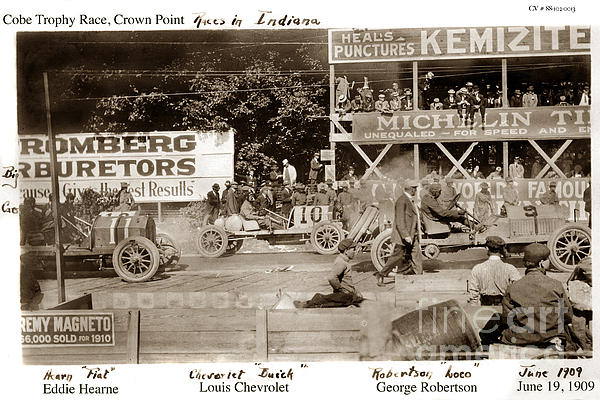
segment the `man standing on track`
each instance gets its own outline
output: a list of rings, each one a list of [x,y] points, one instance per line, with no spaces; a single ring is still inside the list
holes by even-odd
[[[377,286],[384,286],[384,278],[391,272],[394,267],[399,266],[399,272],[406,274],[410,273],[423,274],[421,252],[419,241],[420,218],[418,209],[415,200],[418,183],[413,180],[407,180],[404,184],[404,191],[396,200],[392,235],[391,239],[395,246],[394,252],[388,260],[382,270],[376,274],[378,279]]]

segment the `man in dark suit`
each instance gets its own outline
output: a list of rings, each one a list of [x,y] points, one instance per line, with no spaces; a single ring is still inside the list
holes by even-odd
[[[404,184],[404,191],[397,199],[395,205],[395,213],[391,240],[395,244],[395,248],[394,252],[380,272],[376,274],[378,279],[378,286],[384,286],[383,279],[391,272],[394,267],[399,266],[398,272],[405,274],[410,273],[423,274],[422,266],[421,251],[419,241],[420,218],[415,200],[418,183],[412,180],[407,180]]]
[[[309,179],[309,183],[313,185],[317,183],[318,175],[320,170],[323,166],[319,161],[319,153],[315,151],[313,158],[310,163]]]
[[[216,183],[212,185],[212,190],[207,193],[207,207],[205,219],[205,224],[214,224],[215,220],[219,217],[220,203],[221,205],[219,194],[220,185]]]

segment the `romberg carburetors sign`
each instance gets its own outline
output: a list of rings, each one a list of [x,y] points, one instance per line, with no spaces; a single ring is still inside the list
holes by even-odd
[[[121,182],[128,182],[136,202],[185,201],[199,200],[205,196],[215,182],[222,183],[233,176],[234,132],[191,132],[153,132],[113,134],[61,134],[56,136],[59,182],[61,197],[72,191],[77,197],[85,188],[91,188],[100,193],[114,192],[119,190]],[[34,197],[39,204],[47,201],[50,190],[50,162],[48,140],[44,135],[20,135],[19,140],[20,154],[19,163],[21,197]]]
[[[329,30],[329,63],[388,61],[409,61],[413,60],[494,57],[506,58],[524,56],[590,54],[590,26],[513,26],[511,27],[474,27],[440,28],[352,30]]]
[[[49,311],[44,313],[30,312],[23,313],[21,317],[21,340],[23,347],[54,346],[87,346],[96,345],[115,346],[114,329],[114,314],[107,312],[77,311]]]

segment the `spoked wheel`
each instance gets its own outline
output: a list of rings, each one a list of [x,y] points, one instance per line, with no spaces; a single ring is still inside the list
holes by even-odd
[[[591,232],[589,228],[578,224],[570,223],[562,227],[553,233],[552,237],[548,240],[548,246],[550,250],[550,260],[554,266],[558,270],[570,272],[585,258],[591,256]]]
[[[222,256],[227,251],[228,245],[228,236],[225,230],[219,226],[211,225],[203,227],[200,231],[197,239],[198,251],[202,256],[214,258]]]
[[[386,229],[377,236],[373,242],[371,249],[371,259],[374,266],[378,271],[382,270],[387,261],[393,253],[395,248],[395,244],[391,240],[392,229]]]
[[[160,256],[157,248],[154,243],[145,237],[138,236],[134,236],[125,239],[118,243],[113,252],[112,261],[114,269],[120,277],[129,282],[142,282],[151,279],[155,274],[158,269]]]
[[[344,237],[344,234],[341,227],[336,223],[329,221],[321,221],[313,227],[311,234],[311,243],[318,253],[323,254],[336,254],[338,251],[338,245]]]
[[[159,251],[160,259],[160,266],[166,266],[178,263],[181,256],[181,250],[175,245],[175,241],[168,235],[163,233],[157,233],[155,240],[157,247]]]

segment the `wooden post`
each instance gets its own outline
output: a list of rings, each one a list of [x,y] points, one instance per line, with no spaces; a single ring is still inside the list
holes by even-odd
[[[330,91],[330,115],[335,114],[335,104],[337,100],[335,97],[335,68],[334,64],[330,64],[330,75],[329,79]],[[333,156],[331,162],[332,168],[333,170],[334,180],[336,180],[335,165],[336,167],[335,158],[335,142],[332,141],[333,135],[335,132],[335,127],[334,123],[330,120],[330,149],[332,150]]]
[[[414,178],[417,180],[421,179],[420,178],[420,161],[419,148],[419,144],[415,143],[413,146],[414,151],[413,152],[414,157],[413,161],[414,165]]]
[[[413,93],[413,110],[418,110],[419,106],[419,102],[418,81],[418,63],[417,61],[413,61],[412,70],[413,68],[413,81],[412,79],[413,87],[412,91]]]
[[[128,313],[128,320],[127,343],[127,362],[131,364],[139,364],[139,351],[140,323],[140,310],[130,310]]]
[[[157,206],[158,220],[161,224],[163,222],[162,219],[162,205],[160,201],[158,203],[157,201]]]
[[[268,361],[268,311],[264,309],[256,309],[256,340],[255,361]]]
[[[508,92],[507,71],[507,59],[503,57],[502,62],[502,70],[501,74],[502,84],[502,107],[507,107],[509,106],[508,97]]]
[[[502,150],[503,156],[503,168],[504,178],[508,177],[509,169],[509,164],[508,143],[509,142],[506,141],[502,142],[502,144],[503,152]]]
[[[55,249],[56,265],[56,276],[58,288],[58,304],[62,303],[66,301],[66,296],[64,283],[63,254],[63,250],[61,240],[61,217],[59,213],[59,208],[60,196],[58,180],[58,168],[55,141],[51,121],[51,110],[49,90],[48,77],[45,71],[43,77],[45,98],[46,114],[48,137],[48,141],[50,157],[51,191],[53,199],[52,204],[53,219],[55,235],[55,241],[54,245]]]

